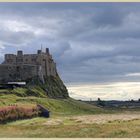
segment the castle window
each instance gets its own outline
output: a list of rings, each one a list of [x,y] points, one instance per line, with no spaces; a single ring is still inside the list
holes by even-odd
[[[20,71],[20,67],[18,65],[16,69],[17,71],[18,73]]]
[[[22,59],[18,59],[18,62],[22,62],[24,60]]]
[[[9,63],[12,62],[12,59],[7,59],[8,64]]]
[[[37,60],[34,58],[31,60],[35,62]]]
[[[8,67],[9,70],[11,70],[11,67]]]

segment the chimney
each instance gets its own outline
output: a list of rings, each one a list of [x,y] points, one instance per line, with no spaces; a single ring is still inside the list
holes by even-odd
[[[49,54],[49,48],[46,48],[46,53]]]
[[[23,55],[23,51],[19,50],[18,52],[17,50],[17,55]]]
[[[41,52],[43,51],[39,50],[38,49],[37,54],[41,54]]]

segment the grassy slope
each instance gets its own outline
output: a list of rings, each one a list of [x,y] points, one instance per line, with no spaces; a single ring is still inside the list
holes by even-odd
[[[25,104],[34,104],[32,105],[40,104],[47,108],[52,112],[50,113],[54,116],[57,115],[64,115],[85,114],[90,114],[109,113],[115,113],[122,112],[122,110],[109,110],[98,107],[79,101],[75,100],[71,98],[63,99],[56,99],[48,98],[44,91],[39,87],[37,86],[29,89],[23,88],[19,88],[12,90],[0,90],[0,106],[6,106],[12,104],[20,104],[24,105]]]
[[[82,114],[89,114],[106,113],[110,113],[110,111],[104,110],[100,108],[75,100],[70,98],[66,99],[50,99],[46,97],[46,98],[31,96],[25,97],[21,97],[14,95],[8,94],[10,95],[1,95],[0,98],[0,106],[4,106],[12,104],[18,104],[22,105],[26,104],[31,104],[35,105],[36,104],[40,104],[44,106],[50,110],[52,115],[52,116],[65,115],[63,116],[67,115]]]

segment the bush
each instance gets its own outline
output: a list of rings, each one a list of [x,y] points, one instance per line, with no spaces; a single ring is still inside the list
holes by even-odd
[[[31,107],[15,106],[8,106],[6,107],[1,107],[0,110],[0,123],[4,123],[10,121],[21,119],[31,118],[39,115],[39,111],[37,107],[33,106],[35,107]]]
[[[105,101],[103,101],[99,98],[98,97],[97,105],[100,106],[104,107],[105,105]]]

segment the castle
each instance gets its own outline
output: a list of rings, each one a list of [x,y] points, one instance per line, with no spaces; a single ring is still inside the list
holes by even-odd
[[[44,81],[44,77],[49,76],[51,76],[56,77],[57,75],[56,64],[53,59],[51,53],[50,55],[49,50],[47,47],[45,52],[41,51],[43,50],[39,50],[38,49],[37,54],[23,54],[23,51],[19,50],[18,52],[17,50],[17,55],[15,54],[5,54],[5,58],[3,63],[1,64],[0,65],[0,83],[6,82],[17,81],[25,81],[28,79],[35,77],[39,77],[39,78],[43,83]]]

